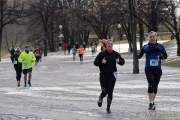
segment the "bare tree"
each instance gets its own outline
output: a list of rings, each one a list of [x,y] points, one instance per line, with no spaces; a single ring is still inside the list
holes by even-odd
[[[36,26],[39,26],[43,32],[42,41],[43,39],[44,49],[44,56],[47,56],[48,51],[48,47],[52,53],[58,47],[54,47],[58,45],[56,41],[58,39],[54,37],[58,35],[54,33],[57,31],[59,25],[57,25],[57,21],[56,20],[59,13],[60,1],[58,0],[40,0],[38,1],[32,1],[29,3],[30,5],[31,20],[31,24],[33,28],[39,28]]]
[[[110,31],[111,26],[116,23],[117,25],[117,21],[120,21],[116,19],[119,14],[117,11],[117,10],[119,7],[119,1],[115,0],[114,1],[110,0],[105,0],[107,1],[90,1],[87,6],[86,9],[81,10],[80,15],[81,13],[81,18],[87,22],[91,27],[97,35],[99,39],[107,38]]]
[[[67,1],[62,4],[64,4],[63,9],[63,23],[62,21],[64,28],[65,26],[64,33],[65,37],[65,41],[69,43],[69,41],[71,45],[75,42],[77,42],[81,44],[82,44],[84,40],[87,44],[89,36],[89,26],[83,19],[79,18],[82,17],[78,14],[83,12],[80,11],[86,6],[87,6],[87,2],[86,2],[83,0],[74,0],[70,1]]]
[[[166,9],[162,9],[162,15],[160,17],[161,20],[163,25],[171,32],[172,36],[176,39],[177,43],[177,55],[180,56],[180,30],[179,19],[177,15],[177,9],[180,8],[180,1],[169,0],[169,2],[164,2],[164,7],[165,5]]]
[[[18,3],[14,0],[15,1],[1,0],[0,1],[0,62],[1,60],[1,54],[3,35],[3,31],[4,27],[8,25],[9,24],[19,23],[18,22],[18,21],[21,17],[22,19],[24,6],[23,4],[16,4]],[[10,3],[11,2],[13,3]]]

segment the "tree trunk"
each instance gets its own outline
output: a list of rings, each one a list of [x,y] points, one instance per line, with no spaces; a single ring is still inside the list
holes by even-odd
[[[48,47],[47,43],[48,39],[48,31],[47,30],[43,31],[45,32],[44,35],[45,33],[45,38],[43,42],[44,42],[44,56],[46,57],[48,53]]]
[[[140,46],[140,50],[143,46],[143,42],[145,37],[144,36],[144,28],[143,24],[139,22],[139,33],[140,39],[139,37]]]
[[[102,31],[98,31],[97,35],[99,39],[107,39],[108,37],[108,33]]]
[[[173,29],[175,32],[175,36],[177,43],[177,56],[180,56],[180,36],[179,33],[180,35],[180,30],[178,26],[178,23],[177,18],[175,13],[176,13],[175,7],[173,7],[173,14],[172,14],[174,26]]]
[[[87,46],[88,42],[90,32],[87,30],[86,29],[85,39],[86,44]]]
[[[87,30],[82,31],[80,32],[81,36],[80,34],[82,40],[86,43],[87,46],[88,42],[89,36],[89,31]]]
[[[8,40],[8,33],[6,29],[5,34],[5,40],[8,52],[10,51],[10,46]]]
[[[1,63],[1,59],[2,55],[1,57],[2,47],[3,33],[3,26],[4,12],[4,2],[2,1],[0,1],[0,8],[1,6],[0,11],[0,61]]]
[[[152,1],[151,6],[151,14],[149,22],[150,27],[148,31],[151,32],[149,31],[153,31],[157,32],[158,30],[158,21],[159,23],[158,19],[158,15],[159,11],[158,13],[159,10],[158,5],[158,1]]]
[[[180,56],[180,36],[178,31],[176,34],[177,46],[177,56]]]
[[[2,55],[1,57],[2,45],[2,39],[3,35],[2,37],[3,31],[3,29],[0,25],[0,61],[1,63],[1,59]]]
[[[130,51],[132,54],[132,42],[131,38],[130,27],[129,29],[130,25],[130,20],[129,18],[128,26],[124,24],[122,24],[122,28],[124,31],[128,41]]]
[[[139,63],[137,53],[137,47],[136,34],[136,24],[134,20],[133,28],[132,29],[134,32],[132,38],[133,36],[132,40],[133,38],[133,67],[134,65],[133,72],[134,74],[138,74],[139,72]]]
[[[45,37],[43,41],[44,45],[44,56],[46,57],[48,54],[48,43],[49,39],[48,28],[48,23],[47,18],[45,21],[42,16],[43,25],[44,31],[44,37]]]
[[[52,43],[51,38],[52,40],[51,35],[51,30],[50,32],[49,30],[48,35],[46,38],[48,43],[48,47],[49,51],[53,52],[52,51]]]
[[[134,5],[135,7],[135,1],[133,0],[129,0],[129,4],[130,16],[130,29],[131,33],[130,31],[131,35],[131,38],[133,42],[133,72],[134,74],[138,74],[139,72],[139,63],[137,55],[137,49],[136,34],[136,24],[137,26],[136,21],[134,14],[135,10]]]
[[[55,52],[56,50],[55,51],[56,46],[55,48],[56,44],[55,46],[54,35],[54,25],[53,21],[51,21],[51,25],[50,34],[51,32],[50,42],[51,48],[50,46],[51,49],[50,50],[51,52]]]

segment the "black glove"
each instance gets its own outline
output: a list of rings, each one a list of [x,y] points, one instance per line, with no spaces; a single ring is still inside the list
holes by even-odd
[[[119,63],[117,64],[122,65],[126,64],[125,63],[125,60],[123,58],[119,58]]]

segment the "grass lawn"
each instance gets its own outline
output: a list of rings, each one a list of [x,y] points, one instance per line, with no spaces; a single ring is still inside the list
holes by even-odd
[[[116,40],[112,43],[117,44],[124,44],[128,43],[128,40],[124,40],[118,41],[120,40]],[[167,46],[171,44],[171,43],[170,39],[161,39],[159,40],[164,41],[163,45],[164,43],[166,47],[167,44]],[[138,38],[137,41],[138,42],[139,42]],[[145,42],[145,41],[144,40],[144,42]]]
[[[179,59],[171,60],[166,63],[165,64],[165,65],[173,67],[180,67],[180,57]]]
[[[128,40],[124,40],[118,41],[120,40],[116,40],[112,42],[115,44],[124,44],[128,43]]]
[[[158,38],[161,40],[171,40],[171,35],[158,35]]]
[[[8,58],[9,55],[7,51],[2,51],[1,54],[2,59],[7,58]]]

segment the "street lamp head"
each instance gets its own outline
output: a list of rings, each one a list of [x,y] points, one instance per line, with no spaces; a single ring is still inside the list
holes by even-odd
[[[64,36],[65,35],[61,34],[57,37],[62,38],[64,38]]]
[[[121,29],[122,25],[121,27],[121,24],[118,24],[117,27],[119,29]]]
[[[59,25],[59,29],[62,29],[63,27],[63,25]]]

